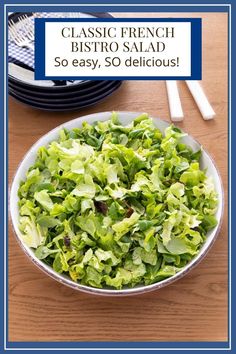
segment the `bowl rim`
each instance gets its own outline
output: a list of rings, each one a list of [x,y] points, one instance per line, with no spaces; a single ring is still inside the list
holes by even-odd
[[[192,135],[187,133],[187,136],[200,146],[202,147],[202,151],[206,154],[216,172],[219,184],[219,188],[221,193],[221,214],[220,212],[218,223],[213,231],[215,232],[212,239],[203,252],[200,251],[181,271],[170,277],[149,285],[139,285],[133,288],[124,288],[120,290],[105,288],[97,288],[85,285],[75,282],[67,276],[62,274],[56,273],[53,268],[47,265],[41,260],[40,260],[34,255],[34,251],[24,244],[19,236],[20,232],[16,225],[13,215],[13,203],[14,201],[13,188],[17,181],[16,177],[24,162],[31,154],[41,142],[54,133],[55,133],[67,125],[77,122],[82,123],[89,120],[91,124],[94,117],[99,115],[112,114],[112,111],[107,111],[105,112],[98,112],[81,116],[65,122],[57,126],[40,137],[23,156],[16,169],[10,184],[9,185],[9,199],[10,217],[11,225],[18,243],[30,260],[42,271],[55,280],[62,284],[79,291],[89,294],[108,296],[120,296],[137,295],[159,289],[172,283],[183,277],[200,263],[207,254],[213,245],[220,231],[222,225],[224,212],[224,190],[222,180],[217,166],[209,153]],[[137,116],[143,113],[142,112],[120,111],[116,111],[118,115],[121,114],[131,114]],[[168,126],[174,123],[150,115],[149,117],[156,121],[158,120],[163,122]],[[182,133],[186,131],[181,129]],[[72,127],[68,129],[73,129]]]

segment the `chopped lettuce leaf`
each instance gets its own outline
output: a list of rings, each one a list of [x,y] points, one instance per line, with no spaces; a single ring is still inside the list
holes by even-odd
[[[122,236],[129,232],[133,225],[137,223],[137,222],[140,217],[140,216],[138,213],[134,212],[133,213],[129,218],[124,218],[123,220],[116,223],[112,226],[112,228],[120,238]]]

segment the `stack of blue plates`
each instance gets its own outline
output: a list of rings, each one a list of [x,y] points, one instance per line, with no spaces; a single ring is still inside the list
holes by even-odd
[[[88,80],[66,81],[34,80],[34,69],[15,59],[16,58],[9,57],[8,73],[9,93],[10,95],[19,101],[32,107],[44,110],[53,111],[69,111],[81,109],[85,107],[93,105],[109,96],[119,88],[122,82],[115,80]],[[13,21],[17,30],[19,25],[19,17],[25,15],[29,17],[34,15],[31,13],[14,13],[9,16],[9,20]],[[111,15],[104,13],[95,14],[87,13],[79,13],[79,17],[111,17]],[[68,17],[67,13],[60,15],[60,17]],[[10,38],[9,40],[9,46],[12,45]]]

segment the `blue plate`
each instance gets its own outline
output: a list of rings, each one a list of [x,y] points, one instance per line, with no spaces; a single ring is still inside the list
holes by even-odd
[[[14,98],[20,102],[37,109],[49,111],[61,112],[70,111],[75,111],[83,108],[86,107],[94,105],[99,102],[103,100],[114,92],[121,86],[122,82],[120,81],[114,84],[110,89],[99,95],[96,95],[96,97],[78,102],[79,103],[69,104],[63,104],[65,103],[57,104],[51,104],[47,103],[47,104],[40,103],[34,100],[30,99],[26,99],[21,97],[17,94],[13,93],[10,88],[9,90],[9,94]]]

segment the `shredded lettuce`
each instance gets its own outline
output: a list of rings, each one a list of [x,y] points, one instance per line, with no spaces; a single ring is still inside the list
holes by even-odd
[[[207,236],[207,232],[216,226],[217,195],[212,180],[200,166],[201,150],[194,151],[182,142],[183,132],[171,124],[163,135],[146,113],[142,114],[131,123],[124,126],[119,122],[118,115],[114,112],[109,120],[92,124],[83,123],[82,127],[70,130],[62,129],[57,140],[39,149],[35,163],[29,168],[25,180],[21,182],[18,193],[20,215],[19,222],[23,243],[34,249],[37,257],[51,266],[56,272],[68,275],[74,281],[97,288],[109,287],[120,289],[124,287],[133,287],[138,284],[151,284],[172,276],[181,270],[199,251]]]

